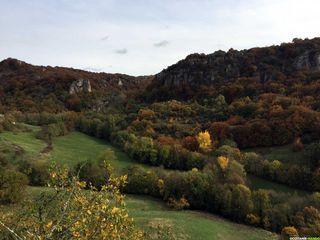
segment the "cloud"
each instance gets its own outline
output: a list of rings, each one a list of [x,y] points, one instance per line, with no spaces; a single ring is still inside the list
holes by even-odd
[[[100,68],[88,67],[87,67],[82,70],[93,72],[100,72],[104,71]]]
[[[0,15],[0,60],[9,56],[39,65],[47,65],[72,67],[76,68],[93,67],[98,67],[107,72],[119,72],[134,75],[143,75],[154,74],[194,52],[205,53],[211,53],[219,49],[227,51],[231,47],[235,49],[245,49],[256,46],[261,47],[291,41],[294,37],[305,38],[312,38],[319,35],[319,16],[320,0],[227,0],[223,1],[213,0],[167,0],[159,1],[139,0],[135,1],[125,0],[95,0],[91,1],[79,0],[68,0],[46,1],[33,0],[27,1],[1,1]],[[170,48],[170,54],[166,51],[162,51]],[[109,64],[113,65],[112,69]]]
[[[155,48],[156,47],[167,47],[165,46],[169,45],[169,41],[165,40],[164,40],[160,42],[158,42],[153,44]]]
[[[109,36],[107,35],[103,37],[102,36],[101,41],[105,41],[109,39]]]
[[[125,48],[121,49],[119,49],[115,50],[115,53],[120,54],[127,54],[128,52],[129,51]]]

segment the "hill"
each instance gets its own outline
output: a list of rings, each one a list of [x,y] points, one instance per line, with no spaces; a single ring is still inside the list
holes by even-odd
[[[9,58],[0,62],[0,108],[2,112],[8,110],[16,110],[36,112],[40,111],[57,112],[69,109],[73,110],[90,109],[100,110],[109,103],[111,99],[118,95],[133,96],[137,91],[141,91],[150,80],[149,76],[136,77],[120,74],[95,73],[76,69],[59,67],[41,66],[35,66],[16,59]]]
[[[294,39],[292,43],[284,43],[280,45],[260,48],[253,48],[246,50],[239,50],[230,49],[227,53],[220,50],[208,55],[195,53],[188,56],[184,59],[162,71],[156,75],[152,83],[148,88],[146,95],[148,99],[165,100],[173,98],[175,99],[204,98],[208,96],[213,96],[219,93],[224,95],[229,102],[242,96],[254,96],[259,94],[268,92],[281,93],[289,93],[292,91],[291,87],[296,83],[309,83],[316,78],[319,78],[320,64],[320,37],[309,40]],[[227,87],[231,84],[235,84],[233,91]]]

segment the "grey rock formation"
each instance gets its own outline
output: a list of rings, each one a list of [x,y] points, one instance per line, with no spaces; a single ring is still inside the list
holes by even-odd
[[[305,68],[309,69],[311,68],[310,57],[310,52],[309,51],[305,52],[305,53],[301,55],[296,59],[294,64],[297,69],[301,69]]]
[[[296,59],[294,63],[295,67],[299,70],[303,69],[314,70],[320,70],[320,52],[317,52],[307,51],[301,55]]]
[[[316,69],[320,71],[320,52],[316,54],[315,63],[316,61]]]
[[[83,92],[89,93],[93,91],[92,90],[91,85],[89,80],[83,79],[79,79],[73,82],[72,83],[69,89],[69,93],[72,94]]]
[[[225,79],[239,77],[239,70],[237,62],[239,61],[239,52],[236,53],[237,56],[234,57],[234,61],[231,61],[232,57],[230,53],[227,53],[222,51],[218,51],[213,54],[206,55],[202,54],[193,54],[188,56],[187,58],[168,68],[156,75],[156,81],[157,81],[168,87],[171,86],[177,86],[186,85],[190,86],[198,84],[211,84],[216,81],[219,77]]]

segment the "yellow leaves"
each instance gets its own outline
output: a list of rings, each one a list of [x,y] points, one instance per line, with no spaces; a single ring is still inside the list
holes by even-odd
[[[203,132],[199,132],[197,136],[197,140],[199,144],[199,148],[203,151],[206,151],[210,149],[212,143],[211,140],[209,132],[207,130]]]
[[[221,156],[217,158],[218,165],[219,165],[222,171],[225,171],[228,166],[229,162],[229,159],[228,158],[224,156]]]
[[[294,226],[286,226],[288,227],[284,227],[281,232],[281,235],[282,239],[288,239],[288,237],[295,237],[299,236],[298,233],[298,232]]]
[[[174,198],[169,198],[168,201],[168,206],[173,208],[177,210],[181,210],[189,207],[190,205],[187,199],[184,196],[178,200]]]
[[[83,196],[75,196],[74,200],[76,201],[74,202],[80,205],[85,205],[87,201],[85,197]]]
[[[282,163],[280,161],[276,160],[275,160],[271,162],[272,169],[276,170],[280,168],[282,165]]]
[[[163,179],[158,179],[158,184],[157,185],[159,189],[160,194],[163,195],[164,191],[164,188],[165,184]]]
[[[54,222],[50,221],[46,224],[46,228],[49,229],[52,227],[53,223]]]
[[[75,226],[76,227],[77,227],[81,226],[81,222],[80,221],[76,221]]]
[[[199,172],[198,168],[192,168],[191,172],[192,171],[194,173],[195,173]]]
[[[79,238],[81,236],[79,232],[77,231],[73,232],[72,231],[72,235],[77,238]]]
[[[79,180],[77,176],[71,177],[65,169],[54,168],[50,175],[51,177],[51,186],[56,190],[54,195],[49,198],[54,197],[49,206],[45,206],[41,207],[41,213],[43,218],[37,218],[38,214],[24,216],[27,221],[20,222],[19,234],[30,237],[29,240],[52,239],[54,234],[61,233],[61,239],[80,240],[103,239],[139,240],[142,239],[143,233],[136,228],[125,207],[124,197],[119,190],[127,180],[127,176],[114,176],[111,171],[106,185],[102,187],[100,191],[97,191],[88,184]],[[37,210],[42,202],[33,201],[30,206],[26,206],[27,210],[27,214]],[[106,168],[111,169],[110,165],[106,164]],[[56,214],[51,214],[53,208]],[[63,222],[59,219],[63,216]],[[40,232],[40,226],[44,226]],[[62,231],[67,228],[69,231]],[[3,215],[0,215],[0,219],[2,219]]]
[[[57,173],[55,172],[51,172],[50,174],[51,178],[56,178],[57,177]]]
[[[114,206],[111,212],[114,216],[116,214],[121,210],[119,208],[115,207]]]
[[[103,203],[102,202],[101,208],[102,210],[106,210],[107,209],[107,205]]]
[[[86,182],[82,181],[76,181],[76,185],[81,188],[85,188],[86,186]]]

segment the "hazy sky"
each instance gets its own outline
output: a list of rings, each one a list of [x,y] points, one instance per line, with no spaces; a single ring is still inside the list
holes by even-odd
[[[277,44],[290,41],[295,37],[304,38],[320,37],[320,0],[315,0],[0,0],[0,60],[9,57],[17,58],[30,63],[40,65],[66,66],[94,71],[117,72],[135,75],[154,74],[192,53],[196,52],[211,53],[219,49],[226,50],[230,48],[240,49]]]

